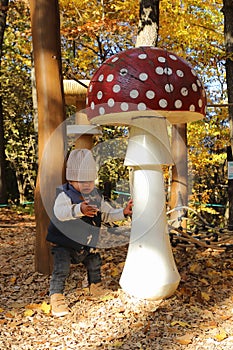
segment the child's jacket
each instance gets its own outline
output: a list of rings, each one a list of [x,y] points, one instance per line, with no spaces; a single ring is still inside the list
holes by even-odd
[[[48,228],[48,233],[46,239],[51,242],[56,244],[70,248],[80,249],[84,248],[81,246],[95,247],[97,243],[101,224],[101,215],[100,210],[95,217],[90,217],[84,216],[73,220],[61,221],[59,220],[53,215]],[[81,193],[76,190],[71,186],[67,183],[57,188],[57,197],[60,192],[65,192],[67,196],[71,199],[72,204],[77,204],[83,201],[84,199]],[[90,204],[95,204],[99,209],[101,205],[101,197],[95,188],[89,195]]]
[[[84,216],[70,219],[65,221],[60,221],[53,213],[48,229],[46,240],[53,243],[69,248],[73,248],[81,251],[85,247],[96,247],[98,241],[101,223],[101,220],[105,222],[109,222],[117,220],[124,220],[123,210],[122,208],[118,209],[114,209],[107,203],[103,199],[96,188],[84,198],[83,195],[68,183],[67,183],[57,188],[56,199],[60,193],[64,192],[70,199],[70,207],[83,201],[88,199],[90,204],[93,204],[97,206],[99,210],[96,216],[92,217]]]

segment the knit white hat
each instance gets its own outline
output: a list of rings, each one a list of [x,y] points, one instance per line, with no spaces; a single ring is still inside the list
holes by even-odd
[[[66,174],[66,179],[69,181],[93,181],[96,179],[97,175],[96,163],[94,159],[91,151],[87,149],[75,149],[71,151],[67,161]]]

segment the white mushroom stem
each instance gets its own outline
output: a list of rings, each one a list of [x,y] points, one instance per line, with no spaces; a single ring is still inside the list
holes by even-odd
[[[132,166],[134,170],[133,177],[133,199],[134,203],[130,241],[126,260],[123,272],[120,280],[120,284],[123,290],[133,296],[144,299],[151,299],[156,300],[165,298],[173,294],[179,284],[180,278],[173,256],[171,248],[167,226],[166,215],[166,206],[163,174],[161,166],[161,162],[164,164],[172,162],[169,150],[169,144],[166,126],[166,121],[162,118],[157,118],[156,123],[154,118],[145,117],[134,121],[134,126],[131,127],[129,144],[126,156],[125,164]]]

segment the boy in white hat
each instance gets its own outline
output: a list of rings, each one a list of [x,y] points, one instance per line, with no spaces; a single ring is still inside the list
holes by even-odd
[[[90,293],[92,294],[99,295],[104,292],[101,286],[101,258],[99,253],[89,251],[91,248],[95,248],[97,244],[101,222],[110,222],[122,220],[128,215],[132,215],[132,200],[130,200],[125,208],[114,209],[110,204],[104,200],[95,187],[94,182],[97,176],[96,164],[94,159],[90,150],[84,149],[76,149],[71,152],[67,161],[66,174],[67,183],[58,188],[54,206],[54,215],[50,223],[48,230],[47,239],[52,245],[51,249],[53,257],[53,270],[50,283],[50,300],[53,316],[63,316],[68,314],[69,310],[65,301],[63,293],[66,280],[70,271],[70,264],[82,262],[86,266],[87,270]]]

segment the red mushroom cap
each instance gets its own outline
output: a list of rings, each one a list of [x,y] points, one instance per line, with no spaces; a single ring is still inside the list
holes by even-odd
[[[92,123],[114,125],[130,124],[131,118],[137,116],[147,116],[153,115],[166,117],[172,123],[184,123],[194,121],[200,119],[205,115],[206,101],[206,96],[205,91],[201,82],[193,68],[184,60],[175,54],[163,49],[152,47],[140,47],[130,49],[116,54],[105,61],[96,72],[90,82],[87,94],[87,114]]]

